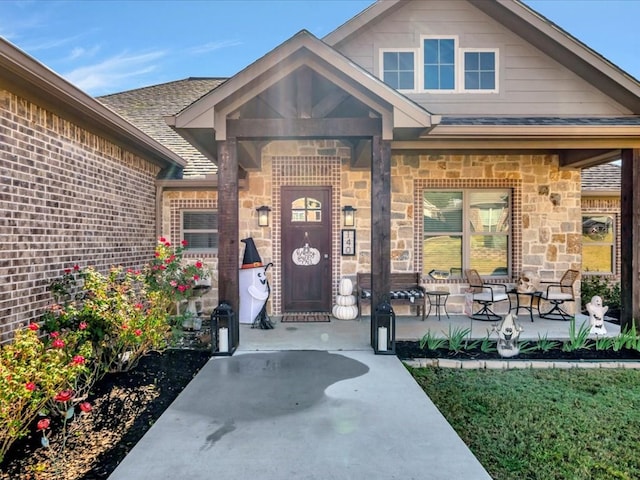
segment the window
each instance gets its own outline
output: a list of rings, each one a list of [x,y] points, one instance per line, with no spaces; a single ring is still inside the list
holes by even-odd
[[[291,207],[291,222],[322,222],[322,205],[319,200],[309,197],[300,197],[292,202]]]
[[[424,90],[453,90],[456,88],[455,75],[455,40],[451,38],[447,39],[424,39],[423,43],[424,67]]]
[[[496,57],[495,52],[489,51],[464,51],[464,90],[496,90]]]
[[[505,189],[493,190],[469,189],[465,190],[424,190],[423,198],[423,272],[435,278],[459,277],[462,270],[474,267],[482,276],[504,276],[509,274],[510,222],[510,191]]]
[[[218,248],[218,215],[217,211],[203,210],[197,211],[182,211],[182,238],[187,241],[186,250],[209,250]]]
[[[613,215],[599,214],[583,214],[582,219],[582,241],[583,245],[582,262],[582,267],[583,271],[591,273],[614,273],[615,257],[615,250],[614,219]]]
[[[382,77],[384,82],[391,87],[400,90],[415,90],[415,56],[413,51],[382,51]]]

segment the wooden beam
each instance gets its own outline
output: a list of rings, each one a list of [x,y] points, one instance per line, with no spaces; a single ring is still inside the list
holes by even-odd
[[[640,328],[640,285],[639,250],[638,243],[640,239],[640,188],[640,150],[623,149],[622,154],[621,181],[621,229],[620,234],[621,246],[621,327],[623,331],[629,328],[635,323],[636,328]]]
[[[232,307],[238,319],[239,307],[239,245],[238,176],[237,143],[235,138],[227,138],[226,141],[218,142],[218,214],[219,224],[218,228],[219,234],[218,257],[218,299],[227,301]],[[234,345],[238,345],[238,339],[233,338]],[[233,330],[237,334],[238,330],[237,326]]]
[[[301,68],[296,74],[296,96],[297,118],[311,118],[312,114],[312,70],[308,68]]]
[[[377,118],[307,118],[303,119],[231,119],[227,121],[227,135],[239,139],[245,139],[307,137],[326,138],[331,137],[335,138],[348,137],[370,137],[375,133],[381,131],[381,120]]]
[[[312,118],[322,118],[327,116],[345,100],[349,97],[348,93],[343,90],[336,88],[326,95],[312,107]]]
[[[389,141],[383,141],[380,134],[372,137],[371,184],[371,264],[372,287],[371,310],[372,315],[371,328],[371,346],[377,348],[374,344],[374,329],[373,314],[376,307],[390,291],[390,249],[391,221],[390,209],[391,205],[391,147]]]

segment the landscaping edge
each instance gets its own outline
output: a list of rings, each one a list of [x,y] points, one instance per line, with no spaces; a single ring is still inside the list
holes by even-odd
[[[597,368],[616,369],[620,368],[629,369],[640,369],[640,362],[636,361],[590,361],[556,360],[550,361],[536,360],[499,359],[493,360],[468,360],[433,358],[423,358],[419,359],[405,359],[400,361],[413,368],[423,368],[428,367],[462,369],[500,369],[504,370],[515,369],[548,369],[552,368],[561,369],[582,368],[599,369]]]

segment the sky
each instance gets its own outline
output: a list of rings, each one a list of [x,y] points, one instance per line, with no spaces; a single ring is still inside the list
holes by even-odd
[[[82,0],[0,0],[0,35],[13,44],[90,95],[98,96],[191,77],[229,77],[240,71],[304,28],[320,39],[373,3],[372,0]],[[640,79],[640,31],[637,27],[637,20],[640,16],[640,0],[524,0],[527,4],[634,77]]]

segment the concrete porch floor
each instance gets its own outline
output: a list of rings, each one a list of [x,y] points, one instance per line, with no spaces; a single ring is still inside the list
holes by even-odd
[[[354,320],[338,320],[332,317],[330,322],[322,323],[281,323],[279,317],[272,318],[276,328],[269,330],[263,330],[246,325],[240,325],[240,343],[237,351],[323,350],[328,351],[351,350],[371,350],[370,341],[370,316],[363,316]],[[418,317],[400,316],[396,317],[396,341],[417,341],[429,331],[444,338],[450,330],[471,328],[471,339],[485,338],[495,322],[472,320],[468,317],[459,315],[442,316],[440,320],[432,315],[423,322]],[[540,337],[552,340],[567,340],[569,336],[570,321],[564,321],[543,319],[535,314],[533,323],[527,314],[518,316],[518,323],[523,329],[520,340],[536,340]],[[607,336],[617,336],[620,332],[620,326],[605,321]],[[586,315],[577,315],[576,320],[576,328],[590,320]],[[497,338],[494,332],[491,338]]]

